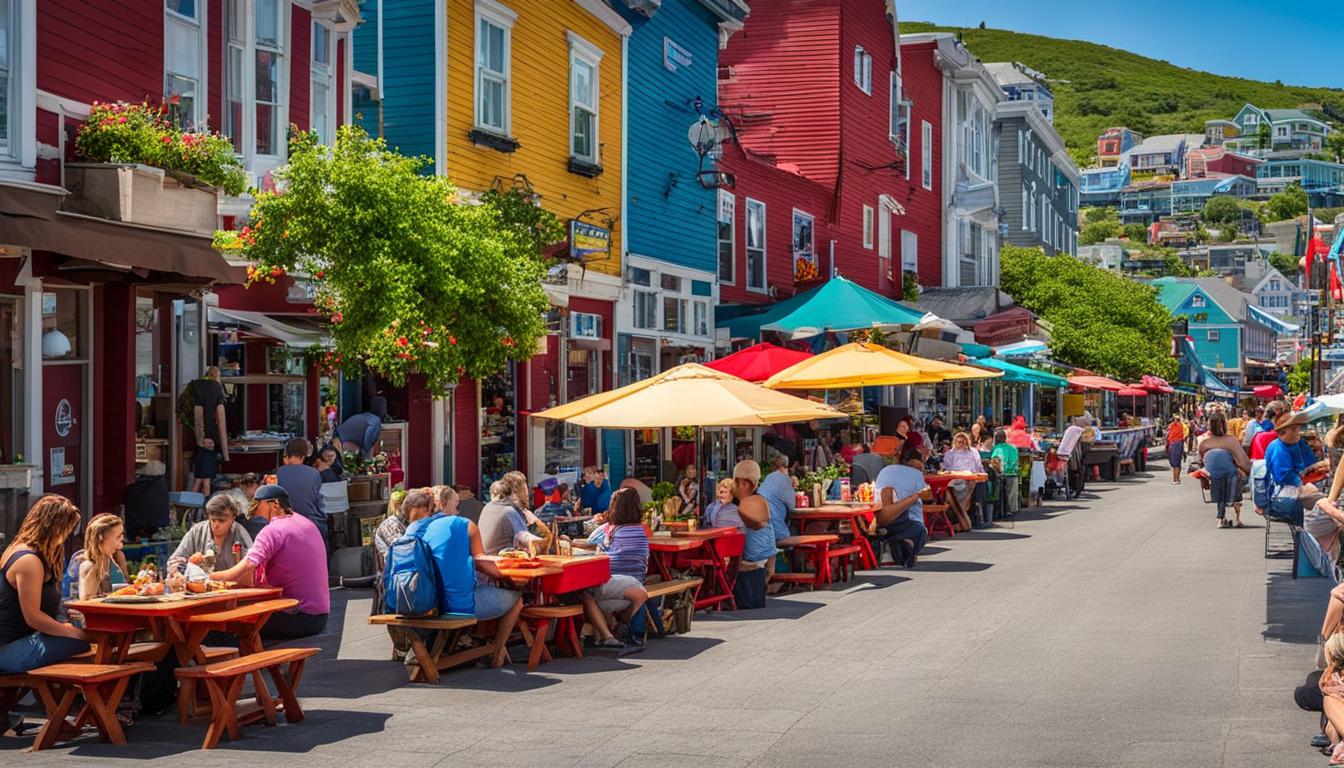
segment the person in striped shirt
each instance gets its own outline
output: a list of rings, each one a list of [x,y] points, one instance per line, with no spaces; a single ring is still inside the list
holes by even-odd
[[[637,492],[628,488],[621,488],[613,494],[608,513],[608,526],[606,535],[598,548],[610,557],[611,576],[607,582],[591,590],[590,594],[603,614],[621,614],[620,618],[627,624],[640,612],[647,598],[643,583],[648,571],[649,541],[642,523],[641,508]]]

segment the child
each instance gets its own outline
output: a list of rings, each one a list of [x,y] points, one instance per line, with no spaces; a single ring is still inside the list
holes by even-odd
[[[704,516],[704,523],[707,528],[726,527],[733,527],[743,531],[744,526],[738,511],[735,497],[736,483],[730,478],[724,478],[716,485],[716,499],[707,506]]]
[[[85,536],[84,559],[79,568],[79,600],[86,600],[110,593],[112,589],[111,572],[114,557],[123,547],[124,526],[121,517],[105,513],[97,516],[89,523]]]

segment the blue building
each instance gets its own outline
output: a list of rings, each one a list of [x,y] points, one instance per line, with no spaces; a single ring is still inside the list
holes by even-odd
[[[1079,199],[1082,206],[1089,207],[1103,206],[1114,207],[1120,206],[1121,192],[1130,184],[1130,169],[1126,153],[1118,163],[1110,166],[1084,169],[1080,171]]]
[[[1258,196],[1267,197],[1281,191],[1293,183],[1299,184],[1307,192],[1312,207],[1332,207],[1344,204],[1344,164],[1312,159],[1268,159],[1256,167]]]
[[[365,22],[355,29],[353,47],[354,120],[371,136],[383,136],[390,147],[404,154],[438,157],[436,126],[439,122],[436,105],[439,82],[436,70],[435,0],[362,0],[359,10]]]

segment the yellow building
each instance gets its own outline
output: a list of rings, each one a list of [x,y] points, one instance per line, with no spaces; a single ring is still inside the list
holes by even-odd
[[[570,259],[582,259],[587,272],[619,277],[621,264],[623,45],[631,26],[601,0],[447,0],[446,113],[443,120],[445,173],[462,188],[477,191],[526,183],[540,196],[540,204],[564,221],[571,232]],[[603,229],[609,236],[609,245],[603,251]],[[568,223],[577,219],[577,233]]]

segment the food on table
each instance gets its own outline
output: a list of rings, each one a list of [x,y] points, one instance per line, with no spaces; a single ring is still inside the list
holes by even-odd
[[[133,585],[127,585],[116,590],[109,594],[110,596],[117,597],[139,595],[138,588]]]
[[[204,559],[204,555],[198,552],[193,554],[188,558],[188,562],[195,565],[201,565]]]
[[[186,588],[188,592],[196,594],[204,594],[207,590],[207,582],[201,581],[186,581]]]

